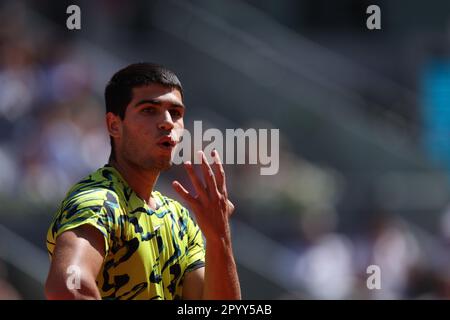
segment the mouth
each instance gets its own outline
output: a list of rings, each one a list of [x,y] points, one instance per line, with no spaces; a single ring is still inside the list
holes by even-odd
[[[161,139],[160,139],[158,143],[156,144],[162,148],[166,150],[171,150],[176,146],[176,142],[170,137],[165,137]]]

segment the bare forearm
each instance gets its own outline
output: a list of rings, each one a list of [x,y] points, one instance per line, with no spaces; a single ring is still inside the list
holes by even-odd
[[[88,293],[84,292],[70,291],[61,291],[63,292],[53,293],[47,293],[46,296],[47,300],[100,300],[100,296],[99,295],[92,292]]]
[[[48,300],[100,300],[101,296],[95,282],[87,281],[81,281],[80,288],[69,289],[66,283],[60,282],[47,282],[45,289],[45,295]]]
[[[203,299],[211,300],[218,299],[228,300],[241,299],[241,294],[237,270],[232,250],[231,241],[222,240],[218,242],[207,242],[206,249],[206,253],[205,280],[203,294]]]
[[[178,182],[173,183],[174,188],[179,194],[191,207],[195,213],[198,224],[206,239],[206,260],[204,274],[201,275],[203,284],[203,291],[201,295],[202,299],[219,299],[228,300],[241,298],[241,294],[236,265],[233,254],[232,249],[229,225],[229,218],[234,211],[234,206],[228,198],[226,187],[225,175],[218,152],[214,150],[211,154],[214,158],[213,170],[208,163],[205,154],[201,151],[198,152],[201,162],[201,166],[206,185],[203,184],[197,176],[190,161],[185,163],[185,167],[197,193],[195,197],[191,194]],[[196,296],[188,293],[184,296]]]

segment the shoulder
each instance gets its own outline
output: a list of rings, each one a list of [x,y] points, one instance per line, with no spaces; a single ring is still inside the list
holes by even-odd
[[[72,186],[67,193],[61,204],[60,211],[75,210],[79,210],[85,208],[89,208],[93,209],[106,206],[109,207],[119,207],[121,196],[121,192],[117,185],[112,179],[108,179],[108,173],[103,167],[82,179]]]
[[[70,198],[74,196],[82,196],[87,194],[96,195],[102,195],[106,196],[107,194],[118,196],[116,195],[120,194],[123,188],[123,184],[117,178],[114,174],[113,170],[108,166],[104,166],[86,176],[80,180],[71,187],[67,193],[66,198]]]
[[[103,188],[91,188],[91,189],[80,191],[74,192],[68,195],[62,202],[62,209],[67,209],[73,207],[75,207],[79,209],[83,207],[102,206],[119,206],[120,199],[117,193],[114,191]]]

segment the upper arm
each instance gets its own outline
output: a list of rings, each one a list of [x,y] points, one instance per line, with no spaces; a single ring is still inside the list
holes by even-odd
[[[204,278],[204,274],[205,268],[201,267],[194,270],[187,272],[184,277],[183,284],[182,298],[186,300],[198,300],[202,299],[203,294]]]
[[[95,298],[99,299],[100,297],[95,281],[103,263],[105,252],[104,238],[101,232],[95,228],[89,225],[83,225],[76,228],[63,232],[57,237],[45,289],[47,298],[51,299],[90,298]],[[71,283],[76,286],[70,286]]]

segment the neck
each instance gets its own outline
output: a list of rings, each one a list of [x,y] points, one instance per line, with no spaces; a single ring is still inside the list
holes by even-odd
[[[156,206],[156,204],[152,198],[151,195],[157,180],[159,176],[159,170],[146,170],[140,167],[138,167],[122,159],[118,158],[116,159],[110,159],[109,164],[115,168],[133,191],[143,200],[152,207]]]

